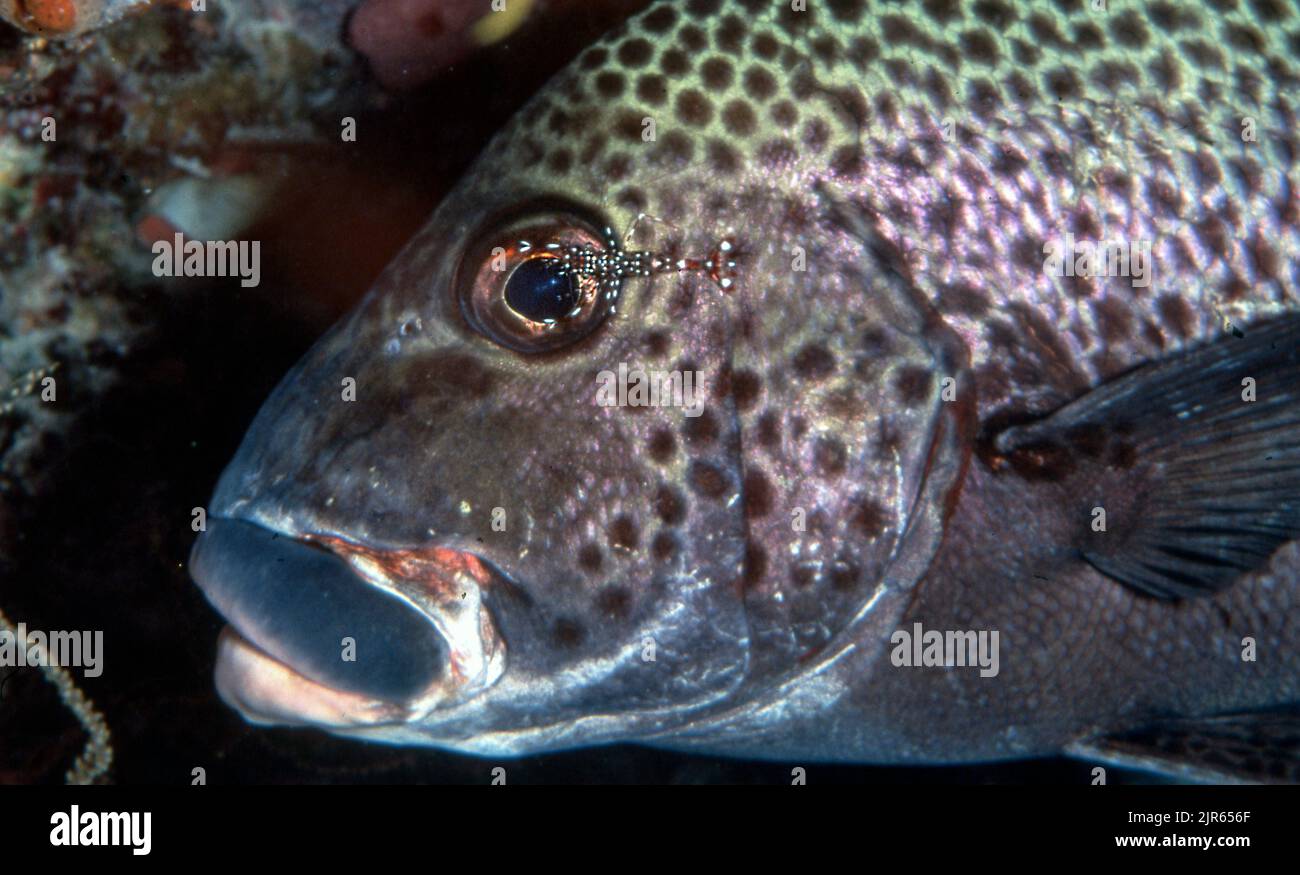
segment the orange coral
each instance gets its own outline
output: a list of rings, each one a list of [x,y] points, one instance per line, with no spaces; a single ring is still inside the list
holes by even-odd
[[[17,10],[27,28],[37,32],[58,34],[70,31],[77,25],[77,9],[74,0],[17,0]]]

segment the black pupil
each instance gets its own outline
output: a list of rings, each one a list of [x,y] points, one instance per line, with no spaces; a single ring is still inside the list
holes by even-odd
[[[505,292],[506,303],[516,312],[528,319],[535,321],[556,321],[570,313],[578,303],[578,293],[572,275],[562,270],[562,263],[559,259],[544,257],[527,260],[514,270],[507,282]]]

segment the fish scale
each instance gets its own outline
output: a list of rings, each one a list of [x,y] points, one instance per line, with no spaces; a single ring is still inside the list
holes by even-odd
[[[1281,621],[1295,595],[1294,543],[1230,586],[1210,562],[1171,601],[1135,557],[1085,534],[1093,505],[1109,503],[1126,543],[1159,556],[1236,555],[1232,533],[1169,544],[1187,520],[1140,504],[1150,494],[1195,518],[1204,502],[1161,471],[1239,489],[1168,453],[1179,423],[1152,424],[1154,377],[1129,374],[1139,364],[1174,359],[1208,393],[1210,345],[1246,337],[1233,366],[1270,367],[1293,392],[1294,362],[1261,344],[1295,344],[1291,328],[1254,329],[1296,311],[1300,221],[1293,185],[1298,10],[1280,2],[1173,4],[1036,3],[688,1],[653,5],[588,48],[518,113],[349,318],[330,332],[274,392],[217,490],[212,512],[297,537],[334,538],[373,552],[439,549],[476,555],[496,572],[483,594],[508,667],[489,689],[446,689],[399,727],[341,728],[366,736],[507,754],[624,739],[758,756],[925,761],[1021,756],[1064,750],[1098,733],[1144,726],[1161,714],[1195,715],[1300,702],[1294,628]],[[625,278],[615,311],[593,332],[546,354],[525,355],[468,326],[458,297],[469,264],[521,214],[590,225],[616,249],[696,260],[734,240],[735,286],[726,290],[696,269]],[[1000,629],[1018,653],[995,684],[959,671],[891,671],[886,642],[912,622],[939,629]],[[622,363],[698,374],[704,410],[593,407],[597,374]],[[1125,276],[1053,276],[1043,247],[1066,237],[1150,243],[1150,284]],[[1270,448],[1250,432],[1222,432],[1213,403],[1195,426],[1241,456]],[[1247,634],[1279,657],[1249,679],[1229,657]],[[1295,482],[1289,449],[1267,456],[1275,483]],[[358,398],[345,407],[327,403],[344,375],[356,378]],[[1277,405],[1261,407],[1261,429],[1295,427]],[[1108,386],[1117,422],[1086,405]],[[1279,532],[1295,524],[1284,494]]]
[[[1236,4],[1226,13],[1164,5],[1100,12],[1080,3],[827,4],[795,13],[782,3],[664,5],[606,36],[557,81],[522,112],[520,126],[491,146],[481,167],[513,166],[549,186],[601,192],[630,224],[638,211],[682,223],[699,219],[654,181],[666,161],[707,170],[725,203],[761,176],[796,200],[807,196],[810,176],[828,177],[874,212],[882,234],[905,253],[919,287],[968,342],[988,387],[980,401],[989,409],[1033,399],[1049,406],[1168,348],[1220,331],[1224,318],[1241,321],[1294,304],[1298,210],[1293,184],[1295,40],[1300,34],[1300,17],[1289,4]],[[1043,242],[1068,232],[1087,237],[1151,240],[1161,278],[1154,289],[1132,289],[1124,278],[1064,283],[1043,275]],[[1069,360],[1037,384],[1008,386],[1006,357],[1047,371],[1063,353]],[[642,117],[658,120],[659,142],[639,143]],[[596,119],[635,119],[629,139]],[[1256,120],[1256,141],[1242,140],[1244,118]],[[985,315],[1007,308],[1015,314],[987,323]]]
[[[1273,279],[1260,273],[1258,252],[1297,252],[1297,212],[1285,165],[1271,161],[1266,150],[1290,151],[1295,117],[1284,91],[1296,83],[1285,61],[1264,80],[1239,77],[1204,35],[1217,29],[1226,45],[1250,44],[1254,64],[1290,56],[1285,30],[1261,27],[1269,16],[1300,26],[1285,6],[1238,9],[1223,16],[1154,4],[1147,10],[1093,10],[1090,4],[892,4],[838,3],[796,12],[786,3],[663,5],[612,33],[577,59],[577,71],[563,75],[521,114],[521,126],[489,148],[483,167],[526,165],[546,174],[545,186],[600,191],[629,224],[642,212],[704,230],[700,244],[778,192],[801,217],[820,211],[808,180],[819,178],[870,212],[879,233],[903,254],[917,287],[968,345],[978,382],[981,418],[1002,410],[1050,410],[1089,387],[1184,343],[1221,332],[1223,319],[1245,320],[1295,304],[1295,261],[1273,258]],[[1068,232],[1092,239],[1151,240],[1157,281],[1137,290],[1125,278],[1067,281],[1045,275],[1043,244]],[[801,338],[838,334],[814,320],[801,331],[779,310],[751,355],[739,349],[731,361],[755,385],[798,354]],[[772,563],[770,548],[749,546],[747,575],[793,580],[853,573],[852,562]],[[751,224],[748,243],[794,254],[804,228],[787,229],[779,218]],[[849,448],[832,436],[811,451],[811,461],[869,452],[866,439]],[[709,192],[687,205],[666,181],[676,171]],[[824,642],[832,630],[809,628],[791,646],[804,650]],[[743,301],[761,307],[763,294],[751,271]],[[753,434],[766,408],[760,401],[740,428]],[[831,509],[837,518],[878,514],[874,503],[860,510]],[[1257,121],[1257,141],[1242,141],[1242,118]],[[656,142],[641,139],[646,118],[656,120]],[[776,267],[770,274],[784,284],[791,271]],[[612,118],[614,131],[592,122]],[[807,613],[820,617],[823,598]]]

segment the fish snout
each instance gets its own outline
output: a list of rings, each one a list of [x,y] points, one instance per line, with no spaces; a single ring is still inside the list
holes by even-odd
[[[423,578],[400,577],[376,554],[335,539],[291,537],[250,521],[213,517],[189,557],[191,574],[211,604],[230,622],[221,637],[216,675],[220,696],[253,722],[315,725],[330,728],[408,722],[452,700],[491,684],[503,669],[504,650],[481,603],[475,574],[483,571],[472,557],[445,549],[417,564]]]

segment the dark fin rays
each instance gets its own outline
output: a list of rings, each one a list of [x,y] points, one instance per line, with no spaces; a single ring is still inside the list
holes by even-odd
[[[1136,370],[1097,389],[1036,424],[1008,429],[996,438],[996,451],[1011,459],[1028,448],[1061,447],[1083,460],[1077,435],[1119,435],[1131,460],[1122,474],[1103,460],[1080,463],[1076,481],[1082,493],[1098,488],[1101,506],[1124,510],[1103,535],[1084,534],[1075,545],[1083,559],[1105,575],[1146,594],[1168,599],[1208,595],[1226,588],[1244,573],[1261,568],[1280,546],[1300,535],[1300,316],[1290,315],[1246,330],[1244,337],[1226,336],[1197,349]],[[1255,400],[1246,400],[1252,381]]]
[[[1067,754],[1117,767],[1156,773],[1174,780],[1207,783],[1300,783],[1300,710],[1293,708],[1285,710],[1236,714],[1204,718],[1168,720],[1131,733],[1081,741],[1067,748]]]

